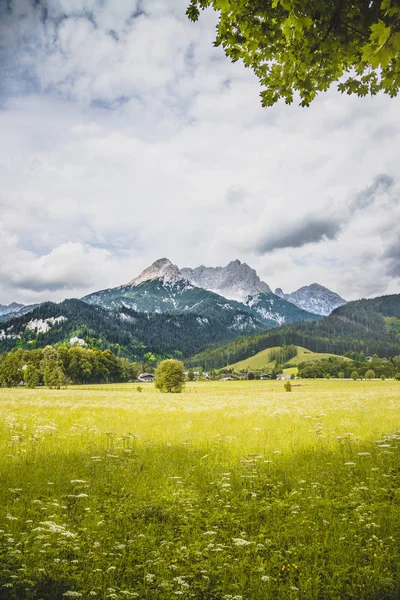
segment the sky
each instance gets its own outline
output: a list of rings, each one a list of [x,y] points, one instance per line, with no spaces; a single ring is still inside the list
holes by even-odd
[[[222,49],[214,47],[216,14],[205,10],[198,23],[190,23],[185,14],[187,0],[0,0],[0,303],[58,301],[126,283],[155,260],[165,256],[181,267],[224,265],[237,258],[251,265],[272,288],[281,287],[286,293],[317,281],[349,300],[400,292],[400,98],[391,99],[384,95],[362,98],[339,94],[334,86],[306,108],[281,102],[271,108],[261,108],[259,82],[251,71],[225,57]]]

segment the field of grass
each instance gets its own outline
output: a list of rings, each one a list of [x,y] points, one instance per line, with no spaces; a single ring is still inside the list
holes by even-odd
[[[77,387],[64,390],[0,389],[0,600],[122,600],[133,598],[144,600],[194,599],[199,600],[392,600],[400,598],[400,382],[384,381],[309,380],[296,382],[291,393],[285,392],[281,381],[200,382],[188,385],[184,394],[161,395],[150,384],[138,392],[135,385]]]
[[[275,365],[275,361],[271,361],[271,353],[279,349],[278,345],[277,347],[269,348],[259,352],[253,356],[231,365],[227,368],[233,368],[237,370],[249,370],[272,369]],[[302,362],[305,362],[313,360],[325,359],[337,355],[326,353],[316,353],[300,346],[296,346],[298,354],[287,362],[290,366],[295,367]]]

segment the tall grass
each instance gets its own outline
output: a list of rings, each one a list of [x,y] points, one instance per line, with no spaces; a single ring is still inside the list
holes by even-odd
[[[0,598],[5,600],[120,599],[132,598],[147,599],[257,600],[272,599],[394,599],[400,597],[399,567],[400,561],[400,384],[396,382],[354,382],[332,381],[306,381],[286,395],[281,382],[192,383],[182,395],[164,395],[145,385],[141,394],[131,385],[97,386],[64,390],[0,390]]]

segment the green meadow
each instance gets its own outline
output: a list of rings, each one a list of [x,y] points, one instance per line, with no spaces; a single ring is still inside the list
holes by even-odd
[[[276,361],[272,359],[272,354],[281,348],[280,346],[275,346],[261,351],[250,357],[234,364],[231,365],[227,368],[232,368],[238,370],[248,370],[273,369],[276,365]],[[328,353],[319,353],[313,352],[301,346],[295,346],[297,350],[297,355],[286,361],[286,364],[291,365],[293,373],[297,371],[297,367],[300,363],[325,359],[332,357],[337,357],[337,355]],[[288,373],[288,368],[283,371]]]
[[[140,393],[135,384],[72,387],[60,390],[0,389],[0,600],[124,600],[132,598],[143,600],[258,600],[275,599],[334,600],[387,600],[400,598],[400,382],[384,381],[297,380],[288,394],[280,381],[203,382],[188,384],[183,394],[160,394],[148,383]]]

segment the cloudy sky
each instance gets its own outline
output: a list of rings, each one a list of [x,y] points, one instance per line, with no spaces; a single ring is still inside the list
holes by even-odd
[[[322,95],[307,109],[281,103],[265,110],[260,105],[258,80],[238,63],[232,65],[221,50],[213,47],[216,16],[208,10],[197,24],[190,23],[184,14],[188,0],[48,0],[47,4],[25,0],[0,0],[0,303],[58,300],[125,283],[156,259],[165,256],[180,266],[221,265],[237,258],[253,266],[269,285],[289,291],[317,280],[348,299],[400,292],[400,100],[382,96],[361,99],[339,95],[334,89]]]

